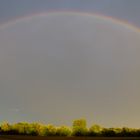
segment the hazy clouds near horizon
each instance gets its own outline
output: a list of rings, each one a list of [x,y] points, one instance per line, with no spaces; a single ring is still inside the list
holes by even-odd
[[[75,118],[84,117],[88,120],[89,123],[96,122],[108,126],[116,126],[124,125],[133,127],[137,127],[140,125],[139,121],[140,115],[139,109],[140,103],[139,101],[140,97],[140,54],[140,33],[134,31],[122,25],[114,24],[110,21],[99,18],[77,15],[65,15],[57,15],[42,17],[37,17],[19,22],[0,30],[0,104],[1,120],[16,121],[40,121],[48,123],[48,122],[56,124],[66,124]]]

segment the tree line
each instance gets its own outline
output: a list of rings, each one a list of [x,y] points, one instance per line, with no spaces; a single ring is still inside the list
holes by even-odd
[[[65,126],[61,126],[57,127],[51,124],[45,125],[47,124],[35,123],[31,123],[21,122],[13,124],[11,124],[7,122],[2,123],[0,126],[0,135],[22,135],[41,136],[80,136],[105,137],[140,137],[140,129],[130,128],[126,127],[118,128],[105,128],[100,126],[96,124],[93,125],[89,128],[87,128],[86,120],[84,119],[79,119],[73,121],[72,127]]]

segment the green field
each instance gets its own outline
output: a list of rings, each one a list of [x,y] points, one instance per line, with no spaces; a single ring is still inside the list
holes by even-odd
[[[140,140],[140,137],[47,137],[33,136],[10,136],[6,135],[4,136],[0,136],[0,140]]]

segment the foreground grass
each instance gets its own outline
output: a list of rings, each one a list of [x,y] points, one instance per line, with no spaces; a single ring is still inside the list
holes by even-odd
[[[0,140],[140,140],[140,137],[49,137],[33,136],[26,136],[10,135],[2,135],[4,136],[0,136]]]

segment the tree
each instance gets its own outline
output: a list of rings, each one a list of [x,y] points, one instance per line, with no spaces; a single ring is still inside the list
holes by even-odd
[[[60,126],[62,127],[58,127],[56,131],[56,135],[59,136],[71,136],[71,132],[72,133],[70,128],[66,126]]]
[[[86,136],[87,134],[86,120],[84,119],[77,119],[79,120],[74,120],[73,123],[73,130],[72,128],[73,132],[73,135],[76,136]]]
[[[1,132],[4,133],[8,133],[10,131],[11,127],[9,123],[7,122],[3,122],[1,125]]]
[[[92,126],[89,128],[89,136],[100,136],[102,131],[102,127],[100,127],[100,126],[96,124]]]
[[[46,136],[55,136],[56,134],[56,130],[55,126],[54,126],[50,124],[46,126]]]

